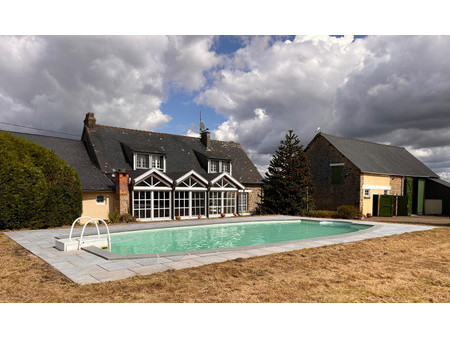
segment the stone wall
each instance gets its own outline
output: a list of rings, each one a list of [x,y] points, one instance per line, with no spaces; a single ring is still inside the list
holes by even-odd
[[[261,198],[258,196],[261,196],[262,192],[262,187],[259,185],[248,185],[244,188],[247,190],[251,190],[251,191],[248,195],[248,202],[249,212],[251,213],[255,212],[257,208],[259,203],[261,202]]]
[[[404,178],[400,176],[391,176],[391,194],[402,196],[403,194],[403,180]]]
[[[360,192],[362,187],[360,177],[360,170],[344,156],[322,136],[319,134],[310,144],[305,151],[310,163],[311,172],[313,176],[313,181],[315,185],[315,193],[313,197],[316,209],[329,210],[335,210],[342,205],[352,205],[360,209]],[[342,184],[331,184],[331,169],[330,164],[335,164],[337,163],[343,163],[343,177]]]

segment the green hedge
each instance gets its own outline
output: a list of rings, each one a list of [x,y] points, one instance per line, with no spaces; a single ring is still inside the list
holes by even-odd
[[[339,207],[338,207],[337,211],[325,210],[310,210],[307,214],[307,216],[321,218],[331,218],[354,219],[358,219],[360,215],[359,209],[354,206],[348,205],[343,205]]]
[[[37,144],[4,132],[0,132],[0,229],[17,229],[25,227],[36,228],[54,227],[68,224],[81,215],[82,205],[82,198],[81,185],[76,171],[68,165],[53,152]]]

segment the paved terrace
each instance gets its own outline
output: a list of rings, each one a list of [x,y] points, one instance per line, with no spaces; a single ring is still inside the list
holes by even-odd
[[[53,229],[3,232],[10,238],[55,268],[76,283],[85,284],[117,280],[136,275],[146,275],[171,269],[183,269],[240,258],[245,258],[302,249],[355,241],[410,232],[428,230],[434,227],[403,224],[373,222],[369,221],[354,221],[359,224],[374,225],[370,228],[351,233],[285,242],[232,248],[198,251],[187,253],[156,254],[137,257],[133,256],[125,256],[119,259],[105,255],[106,259],[86,250],[63,252],[54,248],[55,238],[68,238],[70,229]],[[126,224],[127,225],[110,225],[110,233],[115,232],[198,225],[255,221],[293,220],[307,218],[285,216],[253,216],[233,218],[162,222]],[[96,235],[96,228],[86,228],[86,235]],[[74,228],[74,237],[80,237],[81,228]],[[102,233],[106,232],[104,228],[100,227]]]

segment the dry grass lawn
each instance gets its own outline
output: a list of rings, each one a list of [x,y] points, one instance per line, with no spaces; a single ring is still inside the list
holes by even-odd
[[[231,261],[177,271],[172,270],[148,276],[138,276],[119,281],[83,286],[73,283],[55,269],[0,233],[0,302],[450,302],[450,288],[449,258],[450,250],[450,228],[442,227],[437,229],[324,247],[300,250],[291,252]]]

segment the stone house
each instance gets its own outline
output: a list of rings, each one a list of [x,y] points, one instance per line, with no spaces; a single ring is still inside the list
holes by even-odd
[[[138,220],[145,221],[195,218],[199,217],[212,217],[231,216],[235,214],[246,215],[255,211],[261,192],[261,176],[239,143],[211,140],[209,131],[202,131],[200,138],[107,126],[97,124],[93,113],[86,113],[81,140],[11,132],[15,135],[37,143],[53,151],[77,171],[82,185],[83,205],[82,215],[107,219],[109,214],[116,209],[121,213],[130,213]]]
[[[308,145],[305,150],[311,165],[311,170],[316,190],[314,200],[317,209],[335,210],[342,205],[352,205],[358,208],[363,215],[399,215],[403,212],[407,214],[426,214],[438,204],[443,206],[434,213],[445,213],[446,206],[449,202],[445,193],[434,193],[432,202],[430,197],[432,193],[431,188],[436,184],[446,191],[445,182],[435,173],[404,148],[388,145],[318,133]],[[400,198],[396,196],[407,196]],[[402,203],[406,205],[403,209]]]

